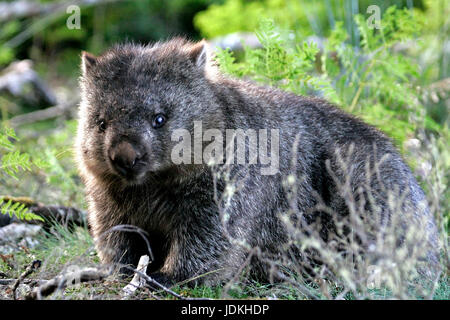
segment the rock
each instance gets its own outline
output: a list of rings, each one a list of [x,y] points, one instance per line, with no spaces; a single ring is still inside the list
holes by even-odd
[[[7,254],[17,250],[20,246],[24,246],[28,248],[32,248],[38,244],[38,241],[34,237],[42,230],[42,226],[22,223],[12,223],[8,225],[0,228],[0,254]]]
[[[42,228],[42,227],[38,225],[34,225],[23,223],[12,223],[8,225],[0,228],[0,242],[17,241],[26,237],[33,237],[37,235]]]

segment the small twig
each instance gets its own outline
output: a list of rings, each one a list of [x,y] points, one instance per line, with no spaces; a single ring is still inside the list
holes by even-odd
[[[161,289],[167,293],[181,300],[188,300],[188,298],[186,298],[180,295],[168,288],[163,285],[146,274],[139,271],[140,270],[135,270],[135,273],[139,275],[142,278],[149,284],[157,287]]]
[[[140,276],[142,278],[149,284],[154,287],[158,287],[159,288],[165,292],[181,300],[209,300],[211,299],[203,298],[196,298],[184,297],[163,285],[146,274],[141,272],[138,270],[134,270],[134,272]]]
[[[13,127],[17,127],[21,125],[42,121],[55,118],[69,114],[73,108],[77,103],[77,101],[73,101],[65,104],[60,104],[55,106],[40,110],[15,116],[8,121]]]
[[[40,260],[34,260],[25,270],[19,277],[14,284],[12,290],[13,299],[15,300],[17,299],[16,294],[17,289],[22,281],[28,276],[35,271],[40,268],[40,267],[42,263]]]
[[[225,271],[225,268],[221,268],[214,270],[203,273],[192,277],[182,281],[178,282],[177,285],[180,286],[190,282],[194,281],[203,277],[205,277],[218,272],[222,272]]]

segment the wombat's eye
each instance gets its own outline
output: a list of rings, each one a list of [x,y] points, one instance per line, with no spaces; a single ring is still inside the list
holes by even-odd
[[[166,117],[162,114],[158,114],[153,117],[152,125],[153,127],[154,128],[156,129],[161,127],[165,124],[166,120]]]
[[[98,122],[98,126],[100,131],[103,132],[106,130],[107,126],[106,122],[103,120],[99,120]]]

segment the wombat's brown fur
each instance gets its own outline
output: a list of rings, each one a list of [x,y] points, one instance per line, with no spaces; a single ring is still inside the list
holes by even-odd
[[[416,224],[426,232],[429,249],[426,258],[432,266],[437,264],[437,230],[428,209],[419,210],[419,203],[425,200],[424,193],[390,141],[379,131],[320,99],[303,97],[223,76],[212,63],[204,43],[192,43],[181,38],[149,46],[129,44],[115,46],[98,58],[84,52],[82,65],[80,118],[76,147],[79,170],[86,187],[89,210],[89,221],[101,262],[136,265],[140,256],[147,253],[147,247],[139,235],[132,232],[106,232],[116,225],[124,224],[136,226],[146,231],[155,260],[150,265],[149,272],[167,281],[179,281],[219,269],[221,270],[196,280],[213,282],[230,277],[244,264],[251,248],[260,248],[256,252],[276,260],[288,238],[285,224],[278,218],[294,204],[300,215],[292,219],[294,224],[318,222],[322,224],[321,236],[327,241],[335,230],[330,216],[313,209],[320,199],[338,215],[348,215],[347,196],[336,185],[330,171],[344,182],[345,173],[340,170],[335,149],[348,150],[350,144],[354,146],[351,164],[352,175],[348,185],[357,200],[367,195],[367,188],[371,188],[380,211],[373,210],[367,205],[367,212],[375,211],[387,220],[393,213],[389,212],[386,189],[408,190],[407,206],[419,218],[424,218],[425,225],[410,219],[409,224]],[[226,179],[214,175],[206,164],[174,164],[170,154],[178,141],[172,141],[171,134],[175,129],[184,128],[193,134],[195,121],[202,121],[203,130],[214,128],[222,132],[228,129],[279,129],[279,172],[273,175],[261,175],[259,163],[249,166],[229,165],[230,179],[238,177],[242,183],[223,207],[216,200],[225,194]],[[365,163],[372,164],[386,154],[390,156],[379,168],[379,179],[367,183]],[[296,199],[289,203],[283,179],[290,175],[296,178]],[[255,275],[266,276],[269,268],[255,257],[251,263]],[[299,141],[295,150],[296,136]]]

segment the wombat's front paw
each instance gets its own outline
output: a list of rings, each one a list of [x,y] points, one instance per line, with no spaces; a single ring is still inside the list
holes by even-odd
[[[158,272],[149,275],[150,278],[156,282],[157,283],[152,283],[148,281],[147,282],[147,283],[152,290],[159,290],[162,288],[161,287],[157,285],[159,284],[166,287],[170,287],[175,284],[175,281],[165,274]]]
[[[127,265],[129,266],[122,266],[117,269],[118,274],[119,278],[123,279],[127,279],[132,277],[134,275],[134,271],[133,270],[135,267],[131,265]]]

